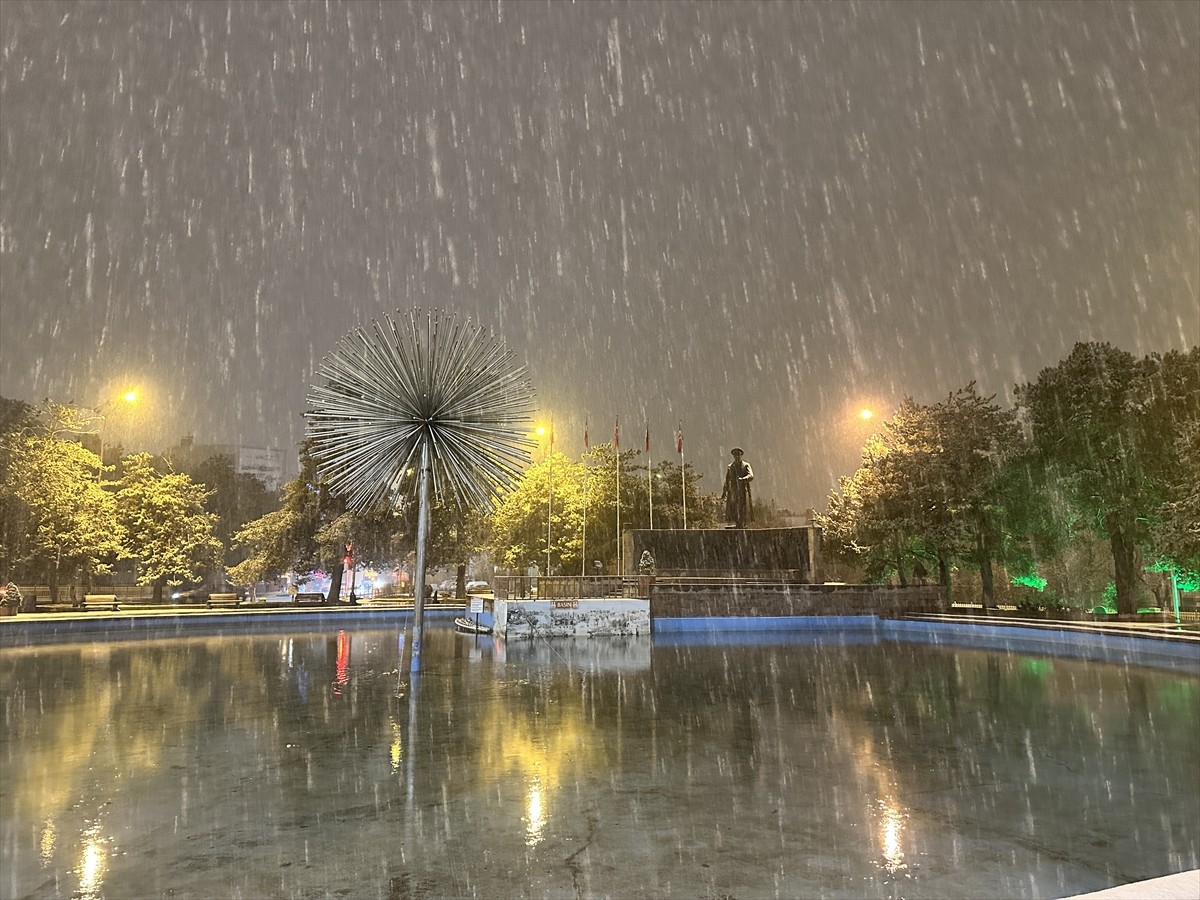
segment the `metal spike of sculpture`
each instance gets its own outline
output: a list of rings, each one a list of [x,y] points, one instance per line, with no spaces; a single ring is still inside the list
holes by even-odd
[[[414,488],[418,499],[415,595],[411,669],[417,671],[420,664],[431,481],[434,492],[462,504],[488,509],[500,490],[512,485],[529,460],[532,443],[527,434],[533,408],[533,391],[524,369],[495,337],[469,321],[458,321],[445,312],[413,310],[349,331],[324,359],[309,394],[306,430],[323,479],[357,511],[385,505],[398,510]]]

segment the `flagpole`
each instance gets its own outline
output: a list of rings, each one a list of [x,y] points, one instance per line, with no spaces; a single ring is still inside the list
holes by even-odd
[[[649,507],[649,526],[650,530],[654,530],[653,507],[652,474],[652,465],[650,455],[650,435],[648,423],[647,422],[646,433],[646,453],[648,485]]]
[[[585,454],[583,462],[585,466],[585,501],[583,509],[582,524],[581,557],[581,578],[586,577],[587,567],[586,540],[587,518],[588,505],[590,504],[590,464],[586,454],[590,449],[589,445],[588,426],[587,420],[585,418],[584,444]]]
[[[547,559],[546,576],[550,576],[551,554],[551,531],[553,492],[553,463],[554,433],[553,416],[551,416],[549,441],[548,472],[548,498],[547,521],[547,540],[546,555]]]
[[[682,427],[680,421],[677,432],[677,448],[681,461],[680,465],[682,494],[683,524],[683,530],[687,529],[686,485],[686,473],[683,446]]]
[[[614,427],[614,442],[616,482],[616,567],[618,576],[622,576],[621,559],[620,508],[620,461],[619,438],[619,416]]]

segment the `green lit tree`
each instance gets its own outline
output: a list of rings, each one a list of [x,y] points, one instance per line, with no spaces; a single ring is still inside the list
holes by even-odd
[[[1168,485],[1167,497],[1160,509],[1158,519],[1151,532],[1151,544],[1157,557],[1163,562],[1165,568],[1182,575],[1190,583],[1200,582],[1200,421],[1187,424],[1176,442],[1176,450],[1180,463],[1176,475]]]
[[[138,583],[153,586],[155,602],[161,602],[164,584],[200,579],[220,567],[221,545],[214,535],[217,517],[205,509],[208,491],[185,474],[157,472],[151,455],[143,453],[124,457],[116,495],[119,522],[124,534],[125,555],[138,561]]]
[[[1180,438],[1190,423],[1200,419],[1200,355],[1196,348],[1185,354],[1176,352],[1139,359],[1106,343],[1078,343],[1066,360],[1042,371],[1034,382],[1018,386],[1016,394],[1036,449],[1073,504],[1096,531],[1105,536],[1112,551],[1117,612],[1128,615],[1137,611],[1142,557],[1157,517],[1171,498],[1171,486],[1179,477],[1183,463],[1178,450]]]

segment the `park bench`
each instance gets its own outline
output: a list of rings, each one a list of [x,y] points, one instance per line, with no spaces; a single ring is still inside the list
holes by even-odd
[[[227,608],[240,606],[242,601],[239,595],[235,593],[210,593],[206,602],[207,608],[225,607]]]
[[[113,611],[119,610],[119,603],[116,595],[110,594],[86,594],[80,609],[99,609],[106,608]]]
[[[294,602],[298,605],[322,605],[326,603],[325,595],[321,593],[304,592],[300,592],[295,595]]]

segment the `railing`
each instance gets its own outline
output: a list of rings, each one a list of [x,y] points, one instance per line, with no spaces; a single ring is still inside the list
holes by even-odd
[[[511,576],[501,575],[494,578],[495,599],[504,600],[558,599],[614,598],[644,597],[648,594],[638,589],[648,587],[638,576]]]
[[[637,575],[623,576],[533,576],[501,575],[494,578],[495,598],[503,600],[615,598],[648,598],[654,590],[678,591],[751,588],[783,591],[803,585],[800,570],[780,570],[731,576],[727,570],[709,573],[701,570],[687,575],[660,574],[656,576]]]

